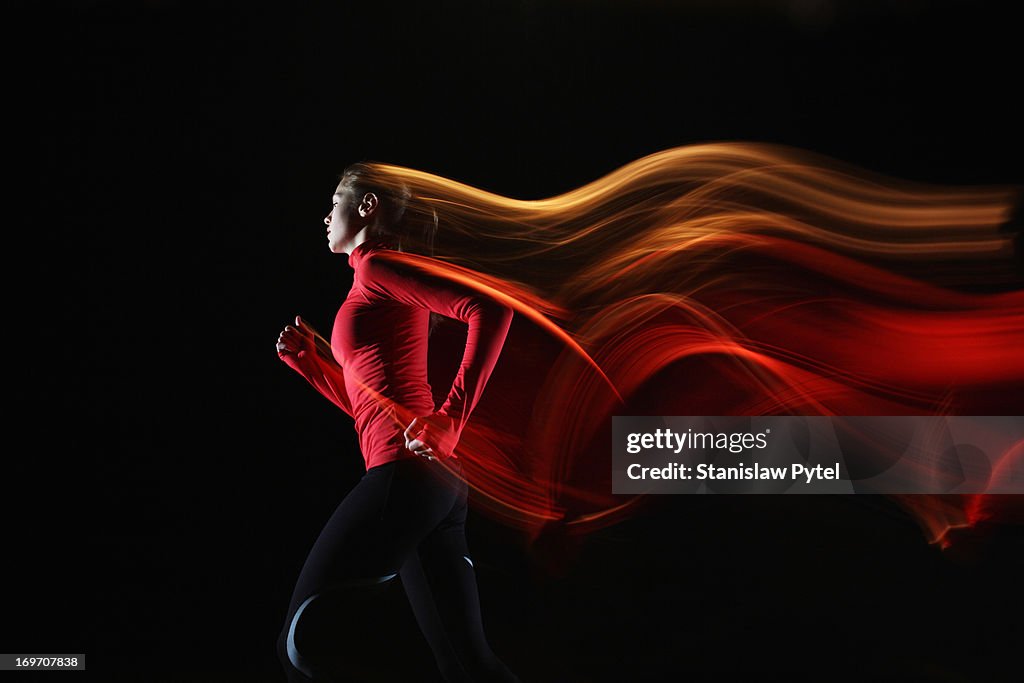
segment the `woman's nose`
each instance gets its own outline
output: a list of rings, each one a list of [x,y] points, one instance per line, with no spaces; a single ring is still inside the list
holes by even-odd
[[[323,220],[326,225],[330,227],[331,219],[331,215],[330,213],[325,216]]]

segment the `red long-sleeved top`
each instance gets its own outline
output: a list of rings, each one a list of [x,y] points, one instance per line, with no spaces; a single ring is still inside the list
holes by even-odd
[[[430,311],[468,323],[465,352],[447,398],[436,413],[451,418],[453,430],[441,443],[439,456],[456,456],[452,450],[480,398],[500,354],[513,316],[512,310],[463,285],[421,271],[381,253],[388,248],[376,241],[365,241],[352,250],[348,263],[354,270],[352,287],[337,314],[330,339],[334,361],[310,352],[289,363],[329,399],[353,417],[367,469],[406,457],[418,457],[406,449],[403,431],[413,417],[430,415],[436,411],[427,377],[428,330]]]

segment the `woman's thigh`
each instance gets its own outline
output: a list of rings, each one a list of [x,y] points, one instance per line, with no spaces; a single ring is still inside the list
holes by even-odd
[[[418,458],[409,458],[373,468],[366,473],[333,512],[310,550],[293,592],[289,613],[309,597],[340,584],[372,583],[395,576],[407,557],[450,513],[459,493],[457,481],[437,471],[437,464]]]
[[[394,629],[380,609],[382,595],[416,547],[449,515],[459,496],[458,483],[429,461],[411,458],[373,468],[367,472],[334,511],[316,540],[299,575],[278,640],[278,652],[290,681],[335,680],[328,671],[337,670],[353,676],[361,653],[374,646],[375,640]]]

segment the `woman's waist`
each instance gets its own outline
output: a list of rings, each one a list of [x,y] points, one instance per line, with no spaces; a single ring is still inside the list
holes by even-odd
[[[389,387],[378,389],[367,387],[363,390],[349,396],[352,403],[352,414],[356,421],[379,419],[383,416],[401,416],[404,412],[416,417],[434,412],[434,398],[428,384],[407,387],[397,391]]]
[[[424,395],[408,396],[398,400],[384,399],[369,399],[357,403],[353,401],[353,414],[357,430],[361,432],[370,428],[380,429],[393,427],[403,431],[413,418],[431,414],[435,410],[433,397],[428,393]]]

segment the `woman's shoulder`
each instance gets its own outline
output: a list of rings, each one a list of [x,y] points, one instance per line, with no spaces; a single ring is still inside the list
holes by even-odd
[[[385,276],[390,273],[411,275],[426,270],[430,270],[438,264],[435,260],[419,254],[396,250],[384,243],[371,243],[363,242],[354,249],[350,256],[350,265],[367,275]]]
[[[349,254],[349,264],[354,267],[360,265],[375,253],[387,248],[387,245],[382,242],[374,240],[365,240],[356,246]]]
[[[350,256],[350,264],[354,269],[354,279],[370,292],[389,293],[419,285],[424,276],[423,270],[417,256],[395,250],[384,244],[370,245],[364,242],[355,248]]]
[[[389,257],[393,251],[384,243],[367,241],[357,245],[349,255],[349,265],[360,279],[372,279],[376,277],[386,276],[387,272],[393,269],[392,261]]]

